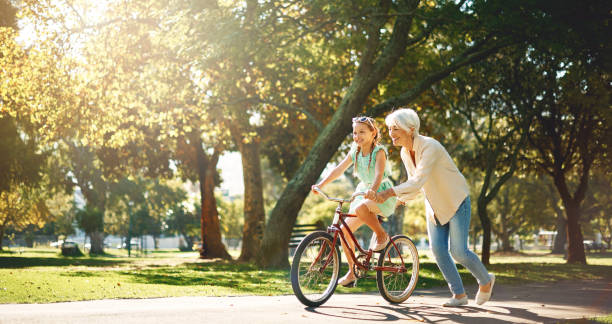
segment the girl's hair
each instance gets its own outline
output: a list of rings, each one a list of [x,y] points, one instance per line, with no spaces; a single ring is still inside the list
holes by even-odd
[[[414,128],[414,136],[419,134],[420,121],[417,113],[413,109],[407,108],[401,108],[396,110],[390,114],[385,118],[385,122],[388,127],[396,126],[408,132],[411,128]]]
[[[369,155],[368,168],[369,172],[372,157],[372,153],[376,145],[378,145],[382,137],[380,130],[376,124],[375,120],[373,118],[364,116],[359,116],[352,119],[353,124],[359,123],[364,124],[372,131],[377,132],[372,142],[371,150]],[[358,157],[360,153],[361,147],[357,146],[357,149],[355,155],[354,166],[354,170],[353,174],[356,175],[358,167],[357,162]]]

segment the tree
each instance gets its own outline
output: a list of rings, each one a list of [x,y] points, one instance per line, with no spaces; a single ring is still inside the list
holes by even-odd
[[[23,184],[32,186],[39,182],[41,178],[40,172],[45,163],[47,154],[39,153],[38,143],[34,135],[33,128],[26,118],[19,120],[14,112],[20,104],[19,100],[15,100],[14,88],[23,84],[8,84],[4,81],[0,88],[0,192],[7,192],[12,190],[11,185],[19,186]],[[11,69],[19,60],[24,58],[25,54],[15,41],[16,31],[16,10],[9,1],[0,0],[0,64],[3,68],[3,79],[11,81]]]
[[[76,213],[79,226],[84,230],[89,237],[91,246],[90,254],[104,254],[104,246],[103,242],[105,237],[104,226],[105,223],[104,218],[106,212],[110,188],[113,181],[108,179],[103,175],[100,161],[90,147],[86,146],[80,146],[76,143],[66,142],[67,152],[65,151],[69,156],[68,166],[70,175],[69,178],[73,185],[78,186],[86,202],[85,208]]]
[[[194,239],[199,235],[200,223],[198,215],[194,213],[185,210],[184,206],[176,205],[171,208],[169,215],[165,221],[167,226],[166,232],[170,234],[179,234],[184,238],[186,246],[182,248],[187,250],[191,250],[194,243]]]
[[[473,139],[473,144],[464,155],[471,167],[482,172],[476,172],[482,179],[477,200],[477,211],[483,232],[483,240],[481,257],[483,264],[489,264],[492,225],[487,208],[495,198],[504,184],[513,177],[520,165],[518,158],[526,143],[528,131],[532,122],[531,110],[534,98],[526,94],[526,87],[531,81],[523,71],[526,67],[523,63],[527,59],[520,48],[501,52],[496,56],[473,65],[468,70],[459,72],[451,79],[443,83],[437,92],[452,109],[451,118],[457,114],[466,120]]]
[[[244,204],[242,199],[229,199],[218,196],[217,201],[220,212],[220,220],[221,230],[227,242],[228,239],[238,240],[243,237],[243,232],[244,214],[242,209]],[[244,239],[241,244],[245,244]]]
[[[76,214],[76,217],[78,225],[90,238],[91,242],[93,243],[96,237],[97,233],[103,233],[104,229],[104,212],[100,211],[96,206],[86,205],[84,209],[79,210]],[[90,254],[101,254],[98,249],[94,251],[94,244],[91,244]],[[103,236],[102,239],[103,242]]]
[[[605,155],[611,137],[610,94],[609,81],[606,75],[580,60],[568,62],[554,57],[547,52],[540,55],[533,55],[533,63],[538,65],[538,80],[532,84],[538,88],[537,113],[537,122],[529,135],[529,143],[534,149],[534,153],[528,156],[540,169],[550,175],[562,200],[567,222],[568,254],[567,263],[586,263],[581,226],[581,206],[586,196],[591,169]],[[574,186],[569,180],[575,179]]]
[[[581,212],[586,219],[590,220],[590,225],[600,234],[603,241],[606,242],[608,249],[612,248],[612,216],[609,214],[612,209],[612,184],[610,170],[606,173],[597,167],[594,171]]]
[[[47,127],[54,135],[67,124],[72,136],[91,148],[102,161],[100,168],[109,179],[120,178],[130,171],[144,172],[147,176],[170,176],[170,159],[174,160],[182,176],[199,180],[201,189],[203,250],[201,257],[230,257],[220,239],[213,189],[216,184],[216,159],[224,142],[223,131],[207,109],[207,82],[215,77],[196,67],[197,62],[185,52],[177,52],[188,33],[184,32],[194,23],[195,19],[179,19],[192,12],[187,10],[192,3],[176,3],[179,7],[168,7],[164,2],[151,5],[135,1],[106,6],[102,15],[93,15],[90,9],[73,4],[58,9],[57,4],[47,1],[25,6],[25,16],[43,26],[45,31],[63,30],[45,36],[55,43],[77,45],[70,52],[73,65],[65,70],[80,72],[70,74],[76,82],[61,84],[74,95],[68,109],[59,109],[63,114],[51,113],[56,107],[42,106],[43,113],[49,115]],[[209,19],[205,21],[214,25],[217,20]]]
[[[537,231],[538,226],[550,225],[551,215],[555,215],[541,203],[547,199],[546,191],[544,190],[542,181],[534,175],[523,176],[518,177],[514,177],[508,181],[495,198],[491,205],[493,211],[492,224],[491,230],[501,242],[501,248],[497,249],[505,252],[517,250],[521,247],[512,246],[511,239],[514,235],[520,232],[526,232],[527,227]]]

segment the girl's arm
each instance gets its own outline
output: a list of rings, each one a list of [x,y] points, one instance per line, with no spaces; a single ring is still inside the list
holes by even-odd
[[[317,184],[314,186],[317,186],[321,188],[327,184],[327,183],[331,182],[341,176],[348,167],[353,163],[352,160],[350,152],[326,177]]]

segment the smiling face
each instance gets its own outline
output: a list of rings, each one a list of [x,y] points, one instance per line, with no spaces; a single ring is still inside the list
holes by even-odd
[[[371,147],[373,141],[376,135],[376,132],[370,128],[367,124],[359,122],[355,122],[353,125],[353,138],[354,142],[362,148],[367,148]]]
[[[412,144],[413,138],[412,134],[414,130],[407,131],[401,128],[396,125],[389,126],[389,134],[392,140],[393,146],[399,146],[406,147],[412,150]]]

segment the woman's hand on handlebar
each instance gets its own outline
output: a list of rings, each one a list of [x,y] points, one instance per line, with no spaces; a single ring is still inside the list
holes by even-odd
[[[377,197],[377,194],[372,189],[368,189],[365,193],[364,198],[367,199],[371,200],[376,201]]]
[[[376,193],[375,201],[378,203],[383,203],[389,198],[394,195],[394,191],[392,189],[389,189]]]

